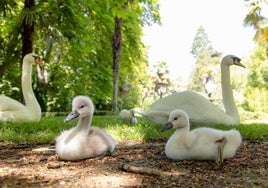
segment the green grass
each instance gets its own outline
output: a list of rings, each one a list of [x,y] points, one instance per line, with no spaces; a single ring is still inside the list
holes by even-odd
[[[6,142],[40,144],[50,144],[54,143],[55,139],[60,133],[63,130],[68,129],[76,125],[77,119],[67,123],[63,122],[64,117],[42,117],[40,122],[36,123],[0,123],[0,142]],[[122,123],[118,116],[94,116],[93,121],[93,125],[103,128],[117,140],[118,142],[123,141],[140,141],[167,140],[169,136],[173,133],[173,130],[169,130],[164,132],[160,132],[161,127],[141,118],[138,118],[139,123],[135,125],[130,125]],[[252,139],[250,140],[258,139],[268,139],[268,124],[258,123],[254,123],[250,124],[241,124],[234,127],[227,126],[221,125],[213,126],[217,129],[228,130],[234,128],[240,131],[243,139]],[[193,126],[192,129],[197,128],[197,126]]]

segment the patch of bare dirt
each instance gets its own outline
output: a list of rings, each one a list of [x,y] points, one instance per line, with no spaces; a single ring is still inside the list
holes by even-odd
[[[6,143],[0,143],[0,183],[1,187],[268,187],[268,174],[267,170],[268,162],[268,141],[244,141],[236,155],[231,159],[225,160],[222,165],[218,165],[213,161],[174,161],[167,159],[163,153],[165,142],[160,141],[152,143],[137,143],[119,144],[112,156],[108,156],[98,159],[89,159],[78,162],[69,162],[59,161],[56,156],[53,146],[44,146],[21,144],[17,145]],[[121,169],[122,165],[126,165],[139,171],[133,172],[125,171]]]

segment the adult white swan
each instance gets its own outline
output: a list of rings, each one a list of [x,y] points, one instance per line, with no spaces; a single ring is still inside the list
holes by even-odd
[[[234,125],[239,124],[240,120],[240,116],[235,104],[231,85],[230,78],[230,72],[229,67],[232,65],[237,65],[242,67],[246,67],[240,63],[241,59],[233,55],[227,55],[222,59],[221,64],[221,79],[222,93],[223,103],[225,108],[225,112],[207,99],[199,94],[195,92],[190,91],[186,91],[173,94],[158,100],[152,104],[149,110],[145,112],[135,112],[141,115],[145,118],[157,124],[163,125],[167,122],[169,115],[171,111],[177,109],[182,109],[189,115],[191,124],[196,124],[209,126],[217,124]]]
[[[13,122],[18,121],[33,121],[37,122],[40,120],[41,116],[41,109],[39,104],[35,97],[32,87],[32,63],[34,62],[38,64],[42,63],[41,59],[36,55],[32,53],[28,53],[30,54],[25,55],[23,59],[22,75],[21,80],[22,91],[25,102],[25,105],[11,98],[7,97],[3,95],[0,95],[0,121],[4,122],[9,121]]]

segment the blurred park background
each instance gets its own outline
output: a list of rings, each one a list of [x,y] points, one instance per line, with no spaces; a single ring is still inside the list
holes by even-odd
[[[21,84],[21,68],[23,56],[32,51],[41,56],[45,62],[44,66],[33,67],[33,88],[44,115],[58,115],[70,111],[72,98],[77,95],[87,95],[91,97],[96,107],[96,114],[118,113],[122,109],[138,108],[145,111],[153,101],[172,93],[187,90],[194,90],[206,96],[204,88],[204,80],[207,74],[210,73],[216,88],[211,98],[214,103],[221,106],[220,66],[219,62],[225,53],[213,45],[204,25],[200,24],[196,29],[191,41],[191,46],[186,48],[187,54],[192,56],[194,62],[182,61],[178,59],[168,63],[165,59],[155,61],[147,56],[151,45],[144,41],[144,29],[154,25],[162,26],[160,10],[162,4],[157,0],[120,0],[116,1],[108,0],[99,1],[81,0],[74,1],[70,0],[49,0],[45,1],[29,0],[1,0],[0,9],[0,94],[22,101]],[[246,69],[238,67],[231,67],[231,78],[235,100],[240,112],[242,121],[268,121],[268,17],[266,11],[268,4],[267,0],[259,1],[247,0],[242,3],[248,10],[245,14],[241,26],[245,28],[252,28],[254,34],[251,39],[255,47],[246,55],[240,57]],[[186,27],[176,18],[173,26],[183,29]],[[165,45],[160,50],[167,51],[173,46]],[[172,63],[172,71],[177,70],[179,75],[170,74],[170,67]],[[187,65],[189,71],[189,75],[181,74]],[[226,14],[235,14],[237,13],[226,10]],[[177,54],[184,53],[183,50],[177,49]],[[169,38],[170,36],[164,34],[161,38]],[[187,16],[179,18],[187,21]],[[224,38],[228,38],[228,31],[226,36],[218,36]],[[243,45],[243,41],[234,41]],[[226,29],[232,31],[232,27]]]

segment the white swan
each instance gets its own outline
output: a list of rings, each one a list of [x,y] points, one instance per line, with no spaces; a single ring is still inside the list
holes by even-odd
[[[40,58],[36,55],[32,53],[31,53],[24,56],[23,61],[22,73],[21,82],[23,96],[25,101],[25,105],[24,105],[17,101],[11,98],[7,97],[3,95],[0,95],[0,121],[4,122],[9,121],[13,122],[18,121],[33,121],[37,122],[40,120],[41,116],[41,109],[39,104],[35,97],[32,87],[32,63],[34,62],[38,64],[42,64],[42,62]]]
[[[137,122],[138,122],[136,117],[134,116],[135,112],[134,110],[128,110],[124,109],[122,110],[121,110],[119,115],[120,115],[121,120],[125,123],[130,123],[137,124]]]
[[[76,161],[84,159],[103,156],[104,155],[113,152],[115,148],[115,142],[113,138],[100,128],[96,127],[91,127],[91,123],[94,111],[94,106],[90,98],[86,96],[76,96],[72,102],[72,111],[65,119],[65,121],[69,121],[79,116],[78,124],[74,127],[68,130],[62,132],[56,139],[56,152],[60,159],[65,160],[72,161]]]
[[[170,112],[175,109],[182,109],[189,115],[191,123],[196,124],[209,126],[217,124],[234,125],[239,124],[240,120],[239,113],[235,105],[231,84],[230,79],[230,72],[229,67],[232,65],[237,65],[242,67],[246,67],[240,63],[240,59],[233,55],[227,55],[222,59],[221,64],[221,79],[223,103],[225,108],[225,112],[210,101],[204,97],[197,93],[192,91],[186,91],[173,94],[158,100],[151,105],[149,110],[145,112],[134,111],[141,115],[145,118],[157,124],[163,125],[167,122]]]
[[[224,159],[233,157],[241,143],[242,140],[239,131],[233,129],[228,131],[216,130],[217,129],[203,127],[190,131],[190,125],[188,115],[182,110],[173,110],[170,114],[168,122],[162,130],[173,128],[176,130],[166,143],[165,148],[165,153],[168,158],[175,160],[216,160],[216,162],[222,162]]]

